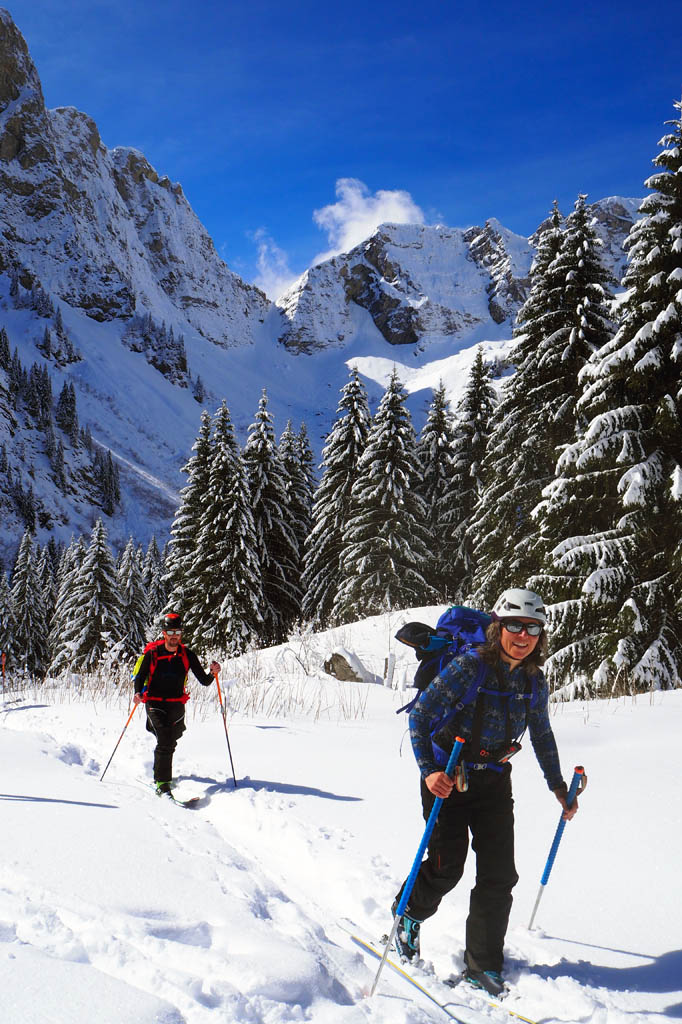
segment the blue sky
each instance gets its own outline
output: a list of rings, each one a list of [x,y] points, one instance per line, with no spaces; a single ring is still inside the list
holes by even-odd
[[[520,2],[432,0],[330,4],[320,0],[203,0],[120,0],[116,4],[95,0],[5,0],[36,61],[48,106],[74,105],[96,119],[104,144],[139,147],[158,171],[179,182],[228,264],[248,280],[267,284],[270,290],[307,267],[318,256],[356,242],[380,219],[419,219],[462,227],[495,216],[512,230],[529,235],[548,212],[555,197],[567,213],[581,190],[593,200],[609,195],[642,196],[656,146],[682,92],[682,11],[678,0],[659,0],[655,7],[630,0]]]

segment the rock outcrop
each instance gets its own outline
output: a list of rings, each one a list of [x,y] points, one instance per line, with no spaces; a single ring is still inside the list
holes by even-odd
[[[91,118],[71,107],[46,110],[38,75],[23,38],[7,12],[0,13],[0,270],[18,273],[25,288],[39,283],[46,291],[101,322],[151,311],[172,323],[183,322],[223,348],[250,343],[271,306],[264,294],[230,271],[217,254],[213,242],[190,207],[179,185],[158,174],[139,151],[126,148],[106,149]]]

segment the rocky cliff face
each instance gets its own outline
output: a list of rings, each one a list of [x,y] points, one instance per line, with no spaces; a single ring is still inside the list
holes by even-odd
[[[46,110],[39,78],[22,36],[6,12],[0,12],[0,194],[2,198],[0,245],[0,270],[18,273],[25,288],[37,285],[98,321],[126,318],[149,311],[179,326],[183,321],[208,339],[224,347],[250,343],[271,306],[264,294],[232,273],[219,258],[212,241],[186,201],[180,185],[158,175],[139,151],[122,148],[108,150],[101,142],[96,125],[88,116],[70,107]]]

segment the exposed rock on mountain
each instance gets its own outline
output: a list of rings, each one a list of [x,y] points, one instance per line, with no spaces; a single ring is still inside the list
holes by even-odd
[[[262,323],[271,305],[264,294],[232,273],[218,257],[213,242],[187,203],[180,186],[157,174],[140,152],[126,148],[108,149],[102,144],[96,125],[88,116],[68,106],[46,111],[40,81],[24,41],[7,12],[0,12],[0,192],[2,199],[0,246],[0,269],[18,272],[25,288],[39,282],[48,292],[99,321],[127,318],[150,310],[171,322],[181,318],[206,338],[224,347],[253,342],[258,323]]]
[[[355,307],[365,310],[381,336],[392,345],[424,346],[430,340],[458,339],[491,322],[490,301],[497,288],[490,269],[508,259],[521,279],[527,275],[533,253],[527,239],[513,236],[515,244],[502,254],[492,248],[492,231],[480,242],[474,256],[472,247],[482,233],[480,229],[461,230],[438,226],[384,224],[369,239],[349,252],[310,269],[278,302],[288,323],[281,340],[289,347],[300,352],[311,352],[331,345],[348,344],[361,325]]]

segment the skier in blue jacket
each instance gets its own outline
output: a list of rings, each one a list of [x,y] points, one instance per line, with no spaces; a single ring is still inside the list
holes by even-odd
[[[409,718],[412,747],[420,770],[423,813],[427,820],[436,796],[444,801],[396,936],[399,954],[410,961],[419,957],[419,925],[436,912],[442,898],[461,880],[470,838],[476,855],[476,884],[471,893],[466,932],[464,979],[496,996],[502,991],[503,946],[512,902],[512,889],[518,880],[514,860],[514,828],[510,757],[519,747],[519,741],[526,729],[548,786],[563,807],[567,821],[577,812],[577,799],[569,809],[555,740],[548,713],[548,688],[541,669],[546,653],[546,612],[541,598],[531,591],[517,588],[506,590],[496,602],[484,645],[451,661],[422,693]],[[457,735],[466,740],[453,780],[443,770]],[[483,692],[471,697],[477,680]],[[394,902],[394,912],[403,890]]]

